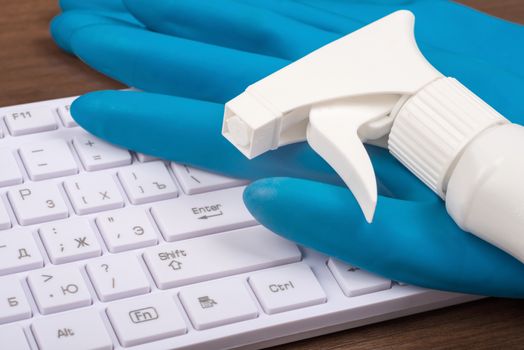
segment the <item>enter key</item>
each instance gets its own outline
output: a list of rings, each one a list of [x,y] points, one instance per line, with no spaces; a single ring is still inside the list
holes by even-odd
[[[164,237],[168,241],[173,241],[250,226],[257,224],[256,220],[250,214],[243,203],[242,194],[245,187],[244,186],[190,196],[182,196],[178,198],[166,201],[153,206],[151,212],[161,231]]]

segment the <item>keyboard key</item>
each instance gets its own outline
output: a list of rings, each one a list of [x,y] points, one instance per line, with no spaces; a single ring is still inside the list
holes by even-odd
[[[115,167],[130,164],[132,160],[131,155],[127,150],[118,148],[91,135],[84,133],[73,138],[73,144],[78,153],[82,163],[87,171],[92,171]]]
[[[144,163],[154,161],[159,160],[159,158],[152,156],[141,153],[137,153],[137,158],[140,163]]]
[[[32,269],[38,268],[43,266],[43,259],[32,235],[29,231],[17,229],[3,232],[0,235],[0,275],[4,275]]]
[[[125,255],[113,255],[92,261],[87,264],[87,271],[100,300],[107,301],[148,293],[150,290],[150,286],[143,269],[139,262],[138,257],[134,255],[127,254]]]
[[[13,185],[19,184],[23,182],[23,178],[18,165],[11,150],[2,148],[0,148],[0,187],[8,186]]]
[[[68,128],[74,127],[78,126],[78,125],[71,115],[70,107],[75,98],[74,98],[69,102],[65,103],[60,106],[59,106],[57,110],[60,117],[64,126]]]
[[[0,230],[3,230],[11,228],[11,221],[8,213],[4,205],[0,199]]]
[[[33,323],[31,327],[40,350],[68,350],[72,349],[93,350],[109,350],[113,349],[112,341],[100,316],[96,309],[89,309],[85,310],[79,310],[37,319]]]
[[[20,282],[18,278],[14,277],[4,277],[0,279],[0,324],[6,323],[29,318],[32,316],[32,311]]]
[[[28,282],[37,305],[42,314],[54,313],[84,306],[91,305],[91,297],[83,278],[80,272],[76,266],[62,266],[31,272],[28,276]]]
[[[264,271],[260,271],[253,274],[249,277],[249,283],[256,295],[266,313],[272,314],[291,310],[324,303],[327,299],[325,293],[308,265],[301,263],[285,266]]]
[[[113,178],[110,174],[89,174],[66,180],[63,184],[77,214],[82,215],[107,210],[119,208],[124,206],[124,202],[121,194]]]
[[[139,204],[162,200],[176,197],[178,194],[178,189],[163,162],[153,162],[133,167],[129,167],[123,168],[118,171],[118,176],[121,181],[131,203],[135,204]]]
[[[257,223],[246,208],[242,199],[243,187],[238,187],[229,189],[191,196],[182,196],[176,199],[153,205],[151,212],[163,235],[166,240],[171,241],[183,239],[243,227],[255,225]]]
[[[187,330],[186,325],[173,299],[173,297],[167,294],[155,294],[113,303],[107,308],[107,313],[120,342],[121,345],[125,347],[133,346],[153,341],[184,334]]]
[[[46,107],[41,108],[12,110],[4,115],[6,124],[12,136],[17,136],[46,131],[57,129],[58,125],[51,109]]]
[[[67,218],[69,214],[68,209],[58,187],[53,184],[43,183],[34,183],[19,186],[8,191],[8,197],[20,225],[30,225],[60,219]]]
[[[51,178],[75,174],[79,171],[76,162],[66,142],[62,140],[59,139],[35,144],[25,145],[20,148],[19,152],[30,178],[35,181]]]
[[[123,210],[116,211],[101,215],[96,218],[96,223],[110,252],[114,253],[132,249],[154,245],[158,242],[157,234],[152,224],[145,211],[141,208],[130,207]]]
[[[197,169],[181,164],[171,163],[171,166],[185,193],[190,195],[199,193],[212,191],[220,189],[244,185],[248,184],[246,180],[231,178],[216,174]]]
[[[31,350],[26,337],[24,333],[22,328],[18,325],[6,325],[4,326],[0,326],[0,338],[3,344],[8,344],[9,350]]]
[[[39,228],[39,232],[50,259],[53,264],[60,264],[77,260],[90,258],[101,255],[101,248],[93,230],[90,225],[85,219],[78,218],[59,221],[43,225]]]
[[[228,280],[217,280],[194,286],[187,287],[181,290],[179,296],[185,309],[188,314],[195,329],[202,330],[223,325],[242,321],[258,317],[258,310],[243,281],[238,280],[234,281]]]
[[[276,235],[262,226],[257,226],[249,228],[196,238],[147,249],[144,254],[144,258],[159,289],[165,289],[197,282],[260,269],[297,261],[301,259],[300,252],[295,244]]]
[[[345,295],[349,297],[353,297],[380,291],[390,289],[391,287],[391,281],[359,269],[332,258],[328,259],[328,266],[333,275],[342,289]]]

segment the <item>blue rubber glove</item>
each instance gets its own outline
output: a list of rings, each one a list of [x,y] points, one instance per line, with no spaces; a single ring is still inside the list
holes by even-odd
[[[288,146],[249,161],[220,136],[223,103],[243,91],[245,87],[314,49],[380,16],[403,6],[377,3],[330,1],[328,5],[307,1],[169,1],[124,1],[134,18],[115,0],[110,8],[101,3],[87,9],[73,1],[62,2],[72,9],[53,20],[52,33],[58,44],[96,69],[129,85],[157,93],[119,92],[97,92],[85,95],[73,103],[72,112],[79,123],[94,134],[127,148],[231,175],[254,179],[270,176],[285,177],[260,180],[249,186],[244,195],[247,206],[260,222],[276,232],[302,244],[389,278],[432,288],[495,296],[524,297],[524,265],[491,245],[459,229],[446,213],[443,203],[384,150],[368,147],[379,181],[379,200],[373,225],[366,223],[354,198],[341,182],[334,172],[305,143]],[[522,28],[472,11],[455,4],[441,1],[415,1],[406,5],[419,17],[425,14],[433,24],[445,25],[441,31],[428,30],[417,32],[423,52],[443,73],[456,77],[514,122],[523,122],[521,67],[513,57],[523,58],[523,46],[509,48],[511,54],[506,57],[505,44],[524,38]],[[472,42],[478,22],[489,39],[485,46],[501,47],[490,55],[483,55],[475,45],[463,48],[462,43]],[[448,36],[461,23],[468,23],[467,30]],[[447,35],[451,43],[433,38]]]

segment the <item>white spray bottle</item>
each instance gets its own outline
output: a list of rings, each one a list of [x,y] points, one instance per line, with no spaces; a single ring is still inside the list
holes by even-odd
[[[319,49],[248,87],[244,92],[226,104],[222,134],[249,158],[290,143],[307,140],[311,147],[330,164],[346,183],[358,201],[368,222],[372,221],[377,201],[377,185],[371,162],[362,142],[386,145],[392,154],[444,200],[448,212],[460,227],[497,246],[524,262],[524,127],[511,123],[454,78],[445,77],[426,60],[417,47],[413,32],[414,16],[410,11],[398,11]]]

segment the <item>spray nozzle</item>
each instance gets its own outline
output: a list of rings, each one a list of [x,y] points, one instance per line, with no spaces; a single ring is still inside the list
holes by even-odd
[[[505,122],[505,119],[484,103],[478,106],[477,97],[454,79],[446,78],[427,61],[418,49],[414,36],[414,17],[411,12],[402,10],[393,13],[317,50],[248,87],[244,92],[226,104],[222,134],[250,159],[285,144],[307,140],[311,147],[331,165],[352,191],[363,211],[368,222],[372,221],[377,199],[377,186],[372,164],[362,143],[389,135],[388,148],[399,160],[436,192],[444,196],[446,174],[465,145],[476,135],[491,125]],[[458,109],[465,115],[457,118],[453,111]]]

